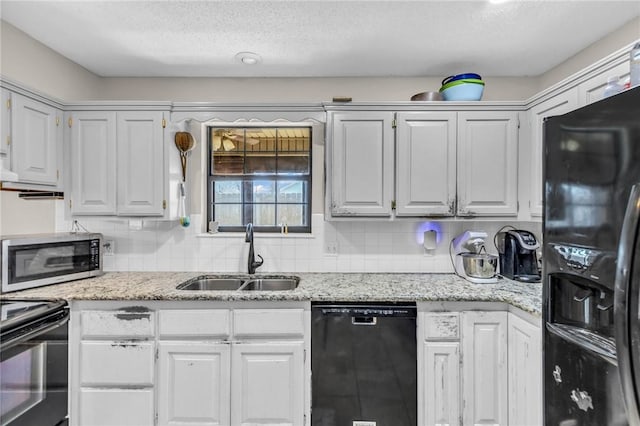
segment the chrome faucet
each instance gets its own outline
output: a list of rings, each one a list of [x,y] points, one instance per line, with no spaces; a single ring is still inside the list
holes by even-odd
[[[258,255],[257,256],[260,260],[256,262],[254,254],[253,231],[253,226],[251,222],[246,225],[246,231],[245,242],[251,243],[250,244],[248,256],[248,274],[254,274],[257,268],[263,264],[263,260],[262,256]]]

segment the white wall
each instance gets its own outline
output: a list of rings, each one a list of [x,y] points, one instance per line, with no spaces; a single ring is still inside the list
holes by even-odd
[[[322,214],[314,214],[312,218],[312,236],[254,234],[255,252],[264,258],[264,263],[257,273],[352,272],[365,272],[448,273],[453,272],[448,250],[450,240],[468,229],[488,232],[487,251],[494,254],[493,235],[507,223],[463,221],[447,222],[406,220],[396,221],[361,221],[325,222]],[[104,257],[105,269],[109,271],[162,271],[247,272],[248,247],[244,233],[228,233],[202,236],[200,232],[202,215],[193,214],[190,228],[182,228],[177,221],[167,222],[145,220],[141,230],[130,229],[128,220],[87,218],[80,219],[79,223],[90,231],[103,233],[105,240],[115,241],[115,255]],[[424,229],[437,229],[439,242],[436,251],[427,255],[421,244]],[[540,239],[541,223],[510,223],[515,227],[530,230]],[[57,225],[60,231],[69,231],[72,222],[58,221]],[[337,252],[328,251],[328,246],[337,247]],[[62,211],[62,202],[57,202]]]
[[[333,97],[351,97],[355,102],[378,101],[408,101],[415,94],[427,91],[438,91],[445,76],[427,77],[416,78],[230,78],[106,78],[103,83],[101,96],[105,99],[116,100],[122,99],[227,102],[314,102],[331,101]],[[517,101],[525,99],[536,93],[538,85],[537,79],[482,76],[486,83],[483,101]]]
[[[17,192],[5,191],[0,191],[0,235],[30,234],[37,233],[47,233],[55,231],[55,204],[53,200],[28,200],[20,199]]]
[[[30,37],[10,24],[0,20],[0,75],[11,80],[16,81],[27,87],[37,90],[54,98],[63,100],[82,99],[94,99],[99,93],[101,78]]]
[[[573,56],[554,68],[545,73],[539,77],[539,86],[537,91],[541,91],[551,86],[599,60],[639,39],[640,41],[640,16],[630,21],[622,27]]]
[[[356,101],[392,101],[407,100],[415,93],[439,88],[441,77],[360,79],[348,78],[322,79],[225,79],[101,78],[62,57],[8,24],[1,21],[1,75],[65,101],[81,100],[147,100],[249,102],[316,102],[329,100],[335,96],[350,96]],[[345,272],[451,272],[451,267],[447,249],[450,240],[465,229],[484,229],[492,236],[504,222],[438,222],[441,230],[441,243],[433,256],[425,256],[418,240],[425,222],[411,221],[381,222],[375,221],[325,222],[321,213],[313,214],[313,237],[256,235],[256,252],[264,255],[265,263],[260,272],[340,271]],[[146,221],[142,231],[130,230],[127,220],[84,218],[79,222],[92,231],[101,232],[116,243],[116,255],[106,259],[106,270],[164,270],[245,271],[247,246],[241,235],[202,237],[197,235],[201,229],[201,215],[192,213],[193,225],[186,230],[174,222]],[[619,48],[622,39],[627,45],[634,29],[633,22],[540,78],[526,79],[512,79],[485,77],[487,84],[485,100],[523,100],[581,68],[584,60],[592,62]],[[62,201],[51,202],[18,200],[14,194],[3,192],[0,197],[0,234],[15,229],[21,232],[40,232],[43,226],[47,231],[55,217],[55,230],[68,231],[72,225],[64,220]],[[540,224],[516,224],[539,235]],[[338,246],[338,254],[328,253],[327,245]]]

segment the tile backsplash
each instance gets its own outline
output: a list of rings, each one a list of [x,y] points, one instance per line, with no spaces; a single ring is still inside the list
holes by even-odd
[[[322,214],[313,214],[312,219],[312,234],[254,234],[254,251],[265,259],[257,273],[301,272],[439,272],[448,273],[453,272],[448,250],[451,239],[466,230],[481,230],[488,233],[487,252],[496,253],[492,238],[503,225],[510,225],[531,231],[540,239],[542,224],[530,222],[429,221],[419,220],[325,222]],[[191,227],[184,228],[176,221],[84,217],[77,220],[80,225],[90,231],[103,233],[105,241],[113,241],[113,255],[104,257],[104,270],[109,271],[168,271],[247,272],[248,243],[244,241],[244,233],[202,234],[202,215],[193,214]],[[423,247],[423,231],[432,229],[437,231],[437,249],[427,252]],[[57,211],[56,231],[70,231],[73,222],[63,220],[61,204]]]

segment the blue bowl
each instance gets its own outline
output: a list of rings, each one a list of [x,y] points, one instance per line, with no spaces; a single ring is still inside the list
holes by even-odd
[[[460,82],[460,84],[455,84],[450,86],[445,89],[441,89],[442,96],[445,101],[479,101],[482,97],[484,88],[484,84],[473,83],[469,82]]]
[[[465,74],[460,74],[447,77],[443,79],[442,84],[443,86],[448,83],[454,81],[464,79],[476,79],[481,80],[481,76],[477,74],[473,73],[463,73]]]

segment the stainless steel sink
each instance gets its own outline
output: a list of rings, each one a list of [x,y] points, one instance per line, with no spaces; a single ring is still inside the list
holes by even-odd
[[[250,279],[244,283],[240,290],[249,291],[273,291],[294,290],[299,284],[299,277],[286,277],[284,278],[266,278]]]
[[[195,290],[199,291],[214,290],[237,290],[243,285],[244,281],[238,278],[214,277],[202,276],[204,277],[196,277],[178,285],[175,289],[182,290]]]
[[[244,276],[239,277],[217,276],[201,276],[190,279],[176,286],[177,290],[206,291],[233,291],[237,290],[248,291],[280,291],[293,290],[297,288],[300,280],[298,276],[265,276],[256,278]]]

